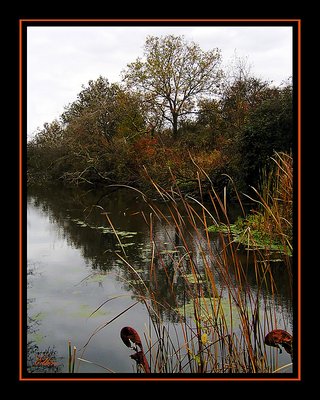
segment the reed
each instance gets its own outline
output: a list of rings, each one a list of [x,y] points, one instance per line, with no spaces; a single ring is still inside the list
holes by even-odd
[[[143,199],[150,207],[149,215],[142,215],[149,228],[151,255],[147,280],[143,278],[128,258],[123,248],[123,254],[117,254],[123,263],[138,301],[143,302],[148,313],[149,319],[144,335],[144,354],[152,373],[261,373],[281,371],[285,368],[275,364],[263,341],[268,332],[279,327],[276,315],[275,295],[277,291],[268,247],[254,250],[248,249],[245,257],[239,256],[243,241],[236,241],[232,232],[228,209],[226,189],[220,197],[206,174],[193,160],[197,173],[199,194],[197,198],[181,193],[174,175],[171,171],[172,186],[170,191],[164,189],[149,176],[149,180],[166,206],[165,210],[142,193]],[[254,189],[255,198],[250,195],[250,199],[261,206],[256,212],[265,231],[281,240],[284,245],[292,249],[292,159],[289,155],[277,154],[274,158],[275,167],[266,177],[264,193]],[[166,227],[168,239],[167,251],[163,251],[163,245],[157,240],[154,227],[156,220]],[[290,256],[282,254],[288,281],[292,280]],[[160,295],[157,282],[165,279],[168,292],[165,300]],[[208,227],[223,225],[227,228],[222,232],[209,233]],[[244,219],[246,215],[239,192],[234,188]],[[247,225],[242,234],[252,240],[251,227]],[[205,177],[209,182],[209,190],[204,191],[202,183]],[[255,290],[248,278],[248,270],[253,273]],[[110,226],[114,229],[109,217]]]
[[[74,373],[75,369],[76,355],[76,350],[77,352],[76,346],[73,346],[73,350],[71,347],[71,342],[69,339],[68,344],[68,372],[70,373]]]
[[[293,159],[291,155],[284,153],[275,153],[271,159],[271,163],[263,169],[260,190],[252,188],[256,197],[245,195],[250,199],[256,203],[258,207],[252,220],[256,228],[256,232],[263,238],[266,248],[273,246],[282,250],[285,260],[285,264],[288,270],[290,277],[290,285],[292,281],[291,257],[293,253]]]

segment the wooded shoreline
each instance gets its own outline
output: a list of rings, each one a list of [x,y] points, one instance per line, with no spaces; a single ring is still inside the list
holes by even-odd
[[[290,80],[278,86],[254,77],[245,61],[236,58],[232,71],[222,71],[221,66],[221,55],[219,49],[203,52],[196,43],[188,42],[182,37],[169,35],[165,37],[148,37],[145,46],[145,57],[129,64],[120,83],[109,83],[108,79],[100,76],[83,87],[75,101],[66,106],[60,118],[44,125],[27,144],[27,184],[46,184],[59,181],[69,184],[93,187],[109,184],[124,184],[145,190],[151,189],[153,180],[166,190],[176,184],[183,193],[197,192],[200,182],[204,189],[209,180],[220,193],[232,178],[238,191],[247,191],[249,186],[260,187],[261,173],[275,152],[285,152],[290,154],[293,144],[293,92]]]

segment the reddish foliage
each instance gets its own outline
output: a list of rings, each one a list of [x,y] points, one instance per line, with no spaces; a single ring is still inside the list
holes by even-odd
[[[146,373],[150,373],[150,368],[144,353],[143,351],[139,351],[134,354],[130,356],[133,359],[137,362],[137,364],[142,366],[145,372]]]
[[[136,345],[140,347],[141,351],[142,349],[142,344],[139,335],[136,330],[130,327],[125,327],[121,329],[120,335],[122,340],[127,347],[132,347],[131,344],[131,342]]]
[[[280,347],[279,346],[280,343],[283,346],[287,353],[291,354],[292,356],[292,344],[293,338],[289,333],[285,331],[280,329],[275,329],[277,330],[273,330],[267,334],[264,341],[266,345],[272,346],[277,348],[282,352]]]
[[[144,368],[145,373],[150,373],[150,368],[144,353],[143,350],[141,340],[136,330],[131,327],[125,327],[121,329],[120,335],[122,340],[127,347],[133,348],[136,352],[132,355],[130,357],[135,360],[138,365],[142,366],[143,370]],[[133,347],[131,346],[131,342],[136,345],[140,347],[141,351],[137,351],[137,347]]]
[[[142,156],[144,157],[149,158],[155,155],[156,150],[156,146],[158,142],[159,141],[155,138],[142,137],[136,141],[134,145],[134,149],[136,153],[136,156],[140,157]]]

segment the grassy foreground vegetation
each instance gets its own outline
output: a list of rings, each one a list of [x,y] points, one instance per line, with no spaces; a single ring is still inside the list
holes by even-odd
[[[241,240],[234,240],[232,225],[229,221],[227,200],[219,196],[210,181],[209,204],[182,193],[172,174],[173,185],[169,192],[152,180],[152,184],[167,206],[165,211],[143,193],[142,198],[150,207],[150,214],[144,216],[150,231],[151,259],[147,273],[131,263],[123,247],[121,253],[117,253],[125,271],[124,279],[133,292],[136,301],[144,304],[149,316],[149,321],[144,332],[135,333],[141,343],[142,336],[145,361],[149,373],[262,373],[283,372],[293,364],[279,366],[276,350],[268,348],[264,342],[265,336],[274,329],[291,329],[277,320],[275,296],[278,290],[273,275],[272,247],[268,245],[255,246],[254,252],[247,248],[247,258],[240,257]],[[282,245],[292,249],[292,215],[290,211],[292,199],[292,158],[285,154],[277,154],[273,161],[274,165],[268,175],[269,189],[262,194],[255,190],[253,200],[258,201],[262,208],[251,218],[245,215],[243,206],[238,195],[243,214],[241,229],[253,242],[255,235],[250,233],[252,226],[268,235],[281,241]],[[155,239],[153,225],[156,218],[168,228],[169,241],[165,252]],[[289,285],[292,289],[292,278],[291,259],[286,252],[280,251],[278,257]],[[164,297],[158,290],[158,279],[166,281],[168,295]],[[89,345],[91,338],[115,320],[117,316],[94,331],[85,346]],[[203,196],[200,176],[206,173],[198,166],[199,199]],[[225,230],[217,229],[213,235],[219,235],[219,241],[213,239],[209,226],[219,227],[223,225]],[[248,270],[254,271],[254,284],[248,280]],[[137,371],[145,372],[146,368],[137,361]],[[134,303],[118,316],[129,313]],[[139,352],[131,357],[137,360]],[[113,230],[111,219],[106,215]],[[105,304],[101,304],[93,314]],[[103,367],[110,370],[109,366]]]

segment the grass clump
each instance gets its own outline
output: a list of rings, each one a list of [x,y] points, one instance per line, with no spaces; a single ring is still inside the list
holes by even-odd
[[[259,191],[253,188],[256,198],[246,195],[249,199],[258,204],[258,209],[245,217],[238,217],[234,224],[227,224],[223,223],[216,225],[212,225],[208,227],[208,232],[220,232],[226,234],[232,234],[235,242],[241,243],[252,249],[257,249],[280,252],[288,256],[292,256],[292,200],[293,194],[292,171],[292,157],[284,153],[275,153],[275,157],[271,159],[271,164],[262,171],[261,190]]]

